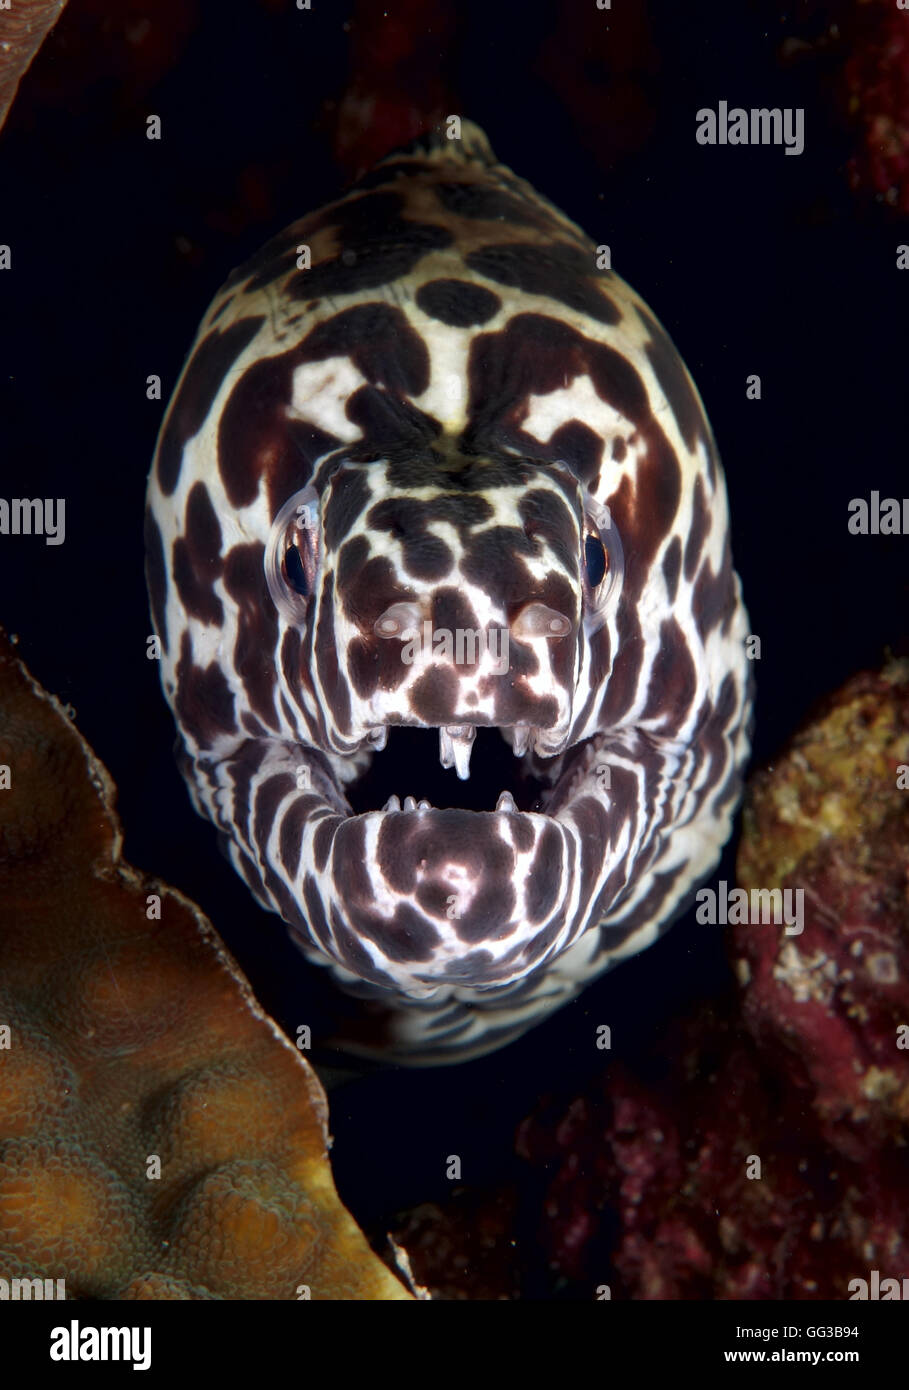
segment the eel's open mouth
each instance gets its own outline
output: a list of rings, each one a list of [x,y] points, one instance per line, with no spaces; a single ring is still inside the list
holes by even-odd
[[[287,919],[362,981],[423,1000],[444,984],[482,989],[514,983],[560,952],[582,930],[605,875],[611,870],[615,893],[623,888],[623,863],[609,860],[610,847],[623,828],[623,801],[615,802],[611,779],[632,777],[627,767],[601,779],[607,753],[617,752],[606,735],[597,734],[549,758],[536,750],[543,738],[528,736],[529,726],[475,726],[469,780],[444,765],[446,750],[439,728],[395,724],[364,740],[345,767],[337,760],[311,759],[316,798],[295,799],[285,777],[271,779],[278,794],[287,796],[292,834],[298,836],[303,814],[306,871],[296,898],[284,897]],[[278,836],[282,844],[292,843],[286,820]]]
[[[390,728],[384,748],[372,752],[369,767],[343,790],[355,816],[379,810],[456,809],[483,812],[499,810],[545,813],[551,803],[562,800],[560,793],[568,792],[585,749],[595,741],[589,740],[553,758],[541,758],[530,747],[518,756],[511,745],[515,734],[520,748],[522,729],[504,731],[494,727],[477,727],[473,743],[469,777],[461,780],[455,767],[443,768],[439,758],[439,730],[399,726]]]

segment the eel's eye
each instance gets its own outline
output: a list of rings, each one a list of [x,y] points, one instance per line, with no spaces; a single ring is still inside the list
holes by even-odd
[[[291,544],[285,552],[284,559],[284,566],[286,579],[295,592],[305,597],[309,595],[309,586],[300,552],[296,544]]]
[[[608,558],[606,549],[599,535],[588,534],[585,539],[585,556],[587,579],[592,589],[596,589],[602,581],[608,568]]]
[[[584,542],[584,594],[585,626],[589,634],[597,631],[606,621],[610,611],[616,607],[621,591],[624,573],[624,557],[621,540],[608,508],[588,495],[585,499],[586,516]]]
[[[305,619],[309,599],[315,587],[319,558],[319,497],[314,487],[308,486],[294,494],[280,510],[272,526],[265,554],[264,566],[269,593],[277,609],[288,621],[297,624]]]

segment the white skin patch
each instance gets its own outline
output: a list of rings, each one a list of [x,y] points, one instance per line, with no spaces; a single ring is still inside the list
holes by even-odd
[[[294,370],[290,413],[336,436],[344,442],[349,443],[361,437],[361,431],[345,414],[348,399],[368,381],[347,356],[336,356],[324,360],[302,364]]]
[[[432,372],[428,389],[414,400],[420,409],[436,418],[450,434],[457,435],[467,424],[467,358],[473,334],[470,330],[448,328],[428,319],[429,331],[424,335],[431,352]]]
[[[547,442],[556,430],[569,421],[580,420],[598,435],[608,441],[620,436],[626,440],[635,432],[634,424],[598,396],[589,374],[575,378],[570,385],[542,395],[528,396],[529,411],[522,428],[541,442]]]

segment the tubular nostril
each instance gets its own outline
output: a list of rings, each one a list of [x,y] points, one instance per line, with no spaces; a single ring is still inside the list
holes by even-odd
[[[566,637],[572,631],[572,622],[568,617],[540,602],[534,602],[525,606],[510,625],[511,632],[517,638],[550,637]]]
[[[406,632],[418,632],[424,615],[420,604],[413,602],[398,602],[389,606],[374,623],[373,629],[377,636],[385,638],[403,637]]]

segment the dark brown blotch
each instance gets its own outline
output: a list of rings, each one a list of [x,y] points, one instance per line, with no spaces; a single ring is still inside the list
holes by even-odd
[[[237,605],[237,636],[233,653],[233,666],[242,682],[252,709],[267,726],[276,731],[280,728],[275,705],[276,670],[275,665],[278,625],[276,612],[267,589],[263,567],[264,547],[260,542],[233,546],[225,558],[223,580],[225,589]]]
[[[234,696],[220,665],[214,661],[205,669],[194,664],[191,636],[184,630],[181,641],[181,653],[176,669],[176,683],[175,710],[182,730],[191,737],[199,748],[206,749],[213,747],[219,737],[236,733],[237,729],[234,710]]]
[[[346,663],[351,683],[357,695],[364,701],[370,700],[380,689],[387,692],[395,689],[405,680],[409,669],[402,659],[402,644],[397,638],[387,639],[371,635],[353,637],[348,645]]]
[[[470,600],[458,589],[453,587],[445,587],[437,590],[433,596],[432,621],[434,630],[445,629],[455,633],[458,629],[476,631],[480,628],[477,615]]]
[[[467,540],[459,567],[465,578],[479,586],[506,606],[527,600],[532,591],[533,577],[522,557],[539,555],[540,545],[516,527],[494,526],[477,533]]]
[[[257,788],[255,799],[252,840],[264,856],[268,842],[276,821],[278,809],[281,803],[296,787],[296,778],[291,773],[277,773],[265,779]]]
[[[223,607],[213,587],[216,574],[199,575],[191,559],[189,547],[185,538],[181,537],[174,542],[172,549],[172,570],[175,587],[185,610],[189,615],[205,623],[220,627],[223,622]]]
[[[664,555],[662,565],[669,603],[674,604],[676,599],[681,568],[682,550],[680,538],[675,536],[667,547]]]
[[[484,325],[501,309],[501,299],[493,291],[467,281],[441,278],[422,285],[417,291],[415,298],[418,307],[428,316],[450,327],[467,328]]]
[[[306,873],[303,884],[303,898],[309,931],[315,942],[320,945],[330,954],[334,954],[333,943],[322,901],[319,885],[312,874]],[[318,829],[323,831],[323,825]],[[324,869],[324,863],[319,870]]]
[[[691,582],[694,578],[707,536],[710,530],[711,521],[706,499],[703,477],[699,474],[695,483],[692,518],[684,554],[684,571],[687,582]]]
[[[343,468],[333,475],[328,491],[327,498],[323,498],[323,531],[328,551],[335,551],[351,532],[356,521],[370,501],[371,493],[367,479],[361,469]]]
[[[332,955],[345,967],[361,979],[388,989],[395,989],[395,981],[388,973],[375,965],[372,956],[347,924],[337,907],[333,905],[331,909],[331,925],[333,937]]]
[[[722,624],[723,633],[728,631],[736,605],[735,578],[732,566],[730,543],[727,535],[722,561],[718,571],[715,575],[709,560],[705,558],[694,587],[692,602],[692,608],[700,636],[704,641],[713,629]]]
[[[646,447],[637,470],[637,487],[626,476],[614,497],[623,503],[617,520],[626,555],[633,558],[626,570],[626,585],[637,598],[655,553],[672,526],[681,495],[680,465],[651,409],[645,383],[633,364],[620,351],[586,337],[570,326],[548,316],[528,313],[515,316],[501,333],[479,333],[471,346],[468,367],[470,422],[461,442],[466,451],[493,453],[511,448],[533,458],[550,455],[550,443],[537,440],[523,430],[530,395],[544,395],[570,384],[578,375],[589,375],[600,398],[633,423]]]
[[[505,243],[488,246],[466,254],[465,262],[473,271],[497,282],[527,293],[551,298],[582,314],[608,325],[617,325],[623,316],[617,306],[598,286],[593,247],[589,251],[561,242],[553,242],[543,245],[531,245],[520,243]]]
[[[301,361],[316,361],[338,356],[346,356],[369,382],[401,395],[419,396],[427,389],[429,382],[429,354],[423,341],[401,309],[381,302],[359,305],[343,311],[315,326],[300,346]]]
[[[560,833],[552,823],[547,823],[542,833],[526,883],[525,896],[527,914],[530,921],[541,922],[552,912],[563,889],[562,872],[563,844]]]
[[[406,497],[394,496],[384,499],[371,508],[366,521],[370,529],[386,531],[400,544],[405,567],[414,578],[425,580],[439,579],[450,572],[454,564],[454,556],[446,542],[428,530],[427,523],[433,519],[434,503]]]
[[[518,507],[520,518],[529,536],[538,536],[545,540],[554,555],[569,575],[577,575],[579,570],[579,537],[577,520],[566,502],[548,489],[536,488],[530,490],[520,502]]]
[[[337,569],[337,600],[343,613],[367,634],[372,634],[374,623],[392,603],[415,601],[419,597],[415,588],[399,584],[390,559],[386,556],[377,555],[368,560],[369,546],[365,537],[359,536],[347,542],[340,551]]]
[[[566,463],[574,475],[588,488],[593,488],[600,471],[604,444],[603,439],[581,421],[571,420],[564,423],[553,433],[549,442],[549,449],[552,457]]]
[[[660,733],[670,737],[677,732],[684,722],[691,708],[697,689],[697,677],[695,663],[687,640],[676,619],[671,617],[661,622],[659,647],[651,670],[646,704],[641,716],[641,720],[652,720],[663,716]]]
[[[326,716],[330,713],[334,723],[343,734],[349,734],[351,727],[351,702],[347,683],[339,664],[334,625],[334,602],[330,577],[326,577],[322,590],[313,654],[322,695],[327,704]]]
[[[457,704],[459,681],[456,673],[452,668],[444,666],[432,666],[421,675],[414,684],[411,691],[411,706],[415,716],[432,727],[452,722]]]
[[[320,822],[313,835],[313,853],[316,870],[320,873],[324,872],[330,855],[336,832],[344,822],[342,817],[328,816]]]
[[[337,837],[332,860],[334,879],[339,885],[344,912],[352,928],[362,937],[374,942],[388,959],[399,962],[429,961],[440,940],[439,932],[410,902],[398,903],[390,919],[377,910],[366,842],[366,819],[356,819],[345,823]]]
[[[640,624],[635,607],[623,598],[617,613],[618,647],[615,661],[607,682],[598,717],[599,726],[606,729],[619,726],[635,702],[642,667],[644,647]]]
[[[362,432],[363,438],[356,451],[362,454],[398,454],[406,460],[416,452],[425,451],[441,432],[441,424],[409,402],[371,385],[364,385],[354,392],[347,402],[344,413]],[[389,481],[394,483],[396,479],[389,473]]]
[[[224,407],[218,429],[218,466],[229,502],[236,508],[248,506],[256,499],[262,478],[266,478],[271,511],[274,516],[287,499],[311,480],[316,462],[341,444],[339,438],[311,423],[289,418],[288,411],[292,397],[292,374],[300,361],[299,348],[254,363],[240,376]]]

